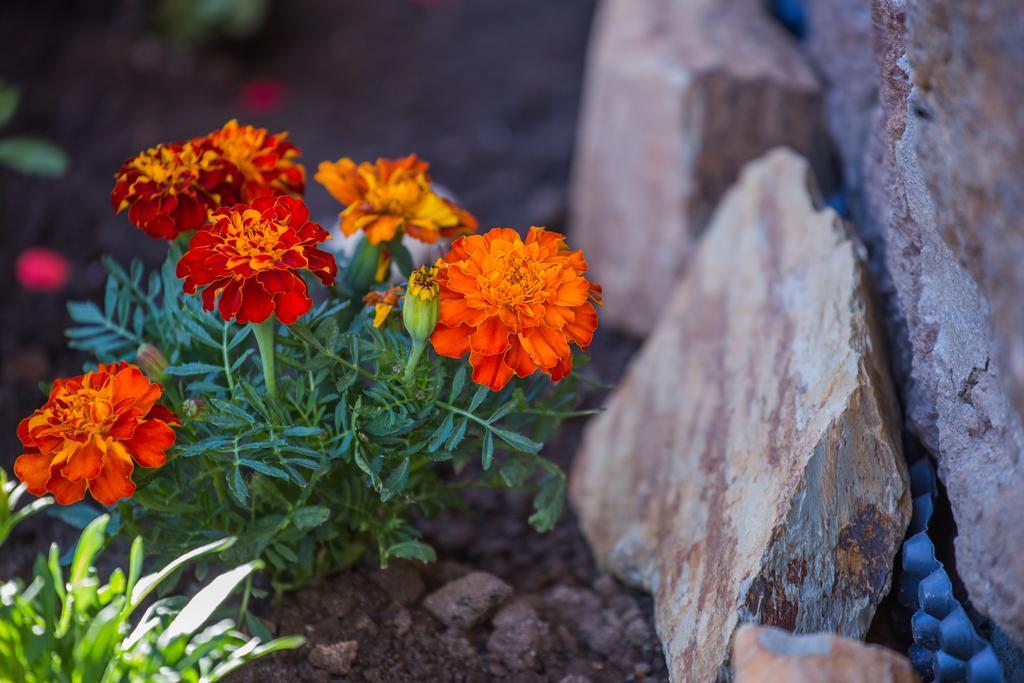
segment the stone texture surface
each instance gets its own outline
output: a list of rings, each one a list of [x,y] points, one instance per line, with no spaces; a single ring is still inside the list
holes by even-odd
[[[898,413],[872,317],[858,247],[848,236],[844,225],[830,209],[817,209],[807,163],[790,151],[775,150],[749,166],[723,200],[701,244],[672,295],[660,324],[631,366],[604,413],[590,422],[572,476],[571,495],[597,558],[621,577],[656,594],[656,621],[674,681],[709,681],[725,669],[733,633],[740,621],[758,621],[800,631],[832,630],[861,637],[889,584],[893,558],[903,538],[910,508],[900,444]]]
[[[492,614],[494,610],[510,598],[514,592],[512,587],[496,576],[483,572],[474,572],[446,584],[426,598],[423,603],[425,608],[448,627],[460,629],[468,629],[478,624]]]
[[[1024,394],[1024,268],[1024,120],[1024,14],[1015,0],[963,3],[952,0],[875,0],[872,7],[881,104],[863,163],[864,205],[858,228],[868,244],[885,305],[896,376],[910,427],[938,461],[940,477],[947,489],[958,528],[956,566],[976,607],[1002,625],[1019,642],[1024,642],[1024,560],[1006,550],[1020,546],[1020,523],[1024,518],[1024,431],[1021,424]]]
[[[892,650],[825,633],[799,636],[777,628],[751,625],[743,625],[737,632],[733,651],[734,683],[916,683],[920,680],[914,672],[908,659]]]
[[[823,81],[826,122],[837,150],[842,167],[842,181],[847,197],[846,205],[855,219],[859,219],[858,211],[862,205],[863,179],[862,161],[872,127],[872,118],[878,99],[877,72],[872,42],[871,2],[843,0],[805,0],[807,31],[804,47],[811,61],[817,68]]]
[[[331,644],[317,644],[309,654],[309,661],[314,666],[336,675],[345,675],[349,673],[358,653],[358,641],[344,641]]]
[[[825,159],[820,90],[815,76],[787,35],[763,13],[759,0],[604,0],[595,18],[574,167],[570,222],[574,246],[585,249],[594,279],[605,286],[604,322],[641,335],[650,332],[665,303],[663,295],[677,278],[686,257],[721,195],[735,180],[743,164],[777,145],[789,145],[817,161]]]

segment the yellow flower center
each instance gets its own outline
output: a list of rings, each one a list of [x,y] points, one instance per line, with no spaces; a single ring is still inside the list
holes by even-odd
[[[483,275],[482,291],[489,302],[497,306],[510,306],[540,302],[546,298],[546,284],[540,272],[541,264],[519,253],[511,252],[500,259],[500,266],[492,273]]]
[[[281,223],[266,219],[256,210],[248,209],[240,213],[234,212],[229,216],[228,231],[225,241],[235,253],[229,257],[227,265],[231,269],[247,263],[253,270],[264,270],[272,267],[281,261],[290,248],[282,244],[281,237],[288,227]]]
[[[365,202],[370,209],[378,213],[399,216],[407,216],[411,214],[420,199],[421,187],[415,180],[409,179],[398,181],[393,180],[387,183],[371,186],[366,193]]]
[[[198,170],[208,170],[215,161],[216,156],[213,152],[207,151],[200,154],[191,144],[186,144],[178,153],[164,145],[151,148],[131,160],[130,165],[138,170],[140,174],[158,184],[168,186],[171,193],[175,193],[195,179]]]
[[[52,405],[50,422],[57,432],[64,434],[104,434],[109,427],[107,423],[114,412],[110,402],[109,390],[105,386],[99,389],[81,388],[76,390],[66,388],[57,396]]]
[[[425,265],[411,274],[408,287],[408,296],[415,297],[423,301],[431,300],[439,295],[440,288],[436,277],[439,266],[435,265],[428,270]]]
[[[225,134],[217,136],[217,144],[224,158],[234,164],[246,179],[257,179],[261,177],[260,171],[253,162],[256,152],[263,147],[268,131],[247,126],[240,127],[236,125],[225,129]]]

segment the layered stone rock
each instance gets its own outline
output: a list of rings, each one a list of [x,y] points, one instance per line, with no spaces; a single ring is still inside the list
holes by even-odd
[[[777,628],[749,625],[741,626],[737,632],[733,648],[734,682],[740,683],[916,683],[920,681],[907,658],[891,650],[826,633],[798,636]]]
[[[570,223],[574,245],[585,249],[593,275],[605,288],[604,322],[640,335],[650,332],[663,305],[662,296],[675,282],[686,257],[721,195],[735,180],[743,164],[777,145],[787,145],[804,153],[824,169],[825,150],[820,91],[816,78],[788,36],[764,14],[759,0],[604,0],[595,19],[574,169]]]
[[[655,594],[657,624],[674,681],[710,681],[725,669],[734,632],[741,621],[756,621],[804,632],[831,630],[859,638],[866,631],[877,604],[888,589],[893,558],[903,538],[910,508],[899,438],[899,418],[861,264],[861,251],[833,210],[818,208],[807,163],[792,152],[777,149],[749,166],[723,200],[708,231],[666,305],[661,322],[631,366],[604,413],[590,422],[572,475],[571,494],[585,532],[600,562],[628,581]]]
[[[1024,44],[1024,14],[1015,0],[987,0],[983,2],[875,0],[873,12],[882,103],[864,163],[865,207],[858,227],[871,248],[884,299],[895,368],[909,425],[936,459],[957,523],[956,564],[974,605],[1024,643],[1024,563],[1008,550],[1018,547],[1024,511],[1024,428],[1024,306],[1024,157],[1024,53],[1014,47]]]

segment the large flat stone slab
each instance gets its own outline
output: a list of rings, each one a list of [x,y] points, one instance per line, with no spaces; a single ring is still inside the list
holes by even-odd
[[[866,632],[876,606],[889,587],[892,562],[902,540],[910,512],[897,409],[871,310],[860,250],[834,212],[817,207],[807,162],[790,151],[776,150],[746,167],[737,185],[727,193],[686,272],[666,302],[663,317],[602,414],[589,423],[573,474],[570,491],[584,530],[600,562],[625,579],[655,594],[657,624],[674,681],[710,682],[727,666],[733,633],[743,620],[775,625],[801,632],[834,631],[858,638]]]

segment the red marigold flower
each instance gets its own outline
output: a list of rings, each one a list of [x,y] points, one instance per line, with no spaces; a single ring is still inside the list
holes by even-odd
[[[432,347],[441,355],[458,358],[468,353],[474,381],[497,391],[503,388],[514,374],[524,378],[539,369],[557,381],[568,375],[572,367],[571,343],[585,350],[591,342],[598,320],[594,303],[601,304],[601,287],[583,277],[588,267],[581,251],[569,251],[562,234],[532,226],[525,240],[511,228],[494,228],[484,235],[473,235],[459,239],[452,246],[437,276],[440,287],[440,307],[439,322],[431,337]]]
[[[109,365],[101,364],[97,370],[76,377],[54,381],[47,403],[20,423],[17,432],[26,452],[15,461],[14,472],[34,495],[53,494],[59,504],[68,505],[83,499],[87,489],[101,504],[111,505],[123,498],[132,496],[135,490],[132,475],[135,465],[148,468],[160,467],[166,462],[166,452],[176,441],[171,425],[180,424],[176,414],[157,404],[163,393],[161,385],[150,382],[136,366],[121,362]]]
[[[207,141],[200,139],[186,142],[158,145],[125,162],[115,176],[116,183],[111,196],[111,205],[118,214],[128,207],[130,221],[153,238],[175,239],[182,233],[197,229],[206,222],[208,210],[237,200],[237,191],[232,186],[236,172]]]
[[[405,233],[426,243],[434,243],[441,237],[449,238],[475,232],[478,223],[471,214],[436,193],[431,186],[428,163],[412,154],[400,159],[379,158],[375,164],[364,162],[358,165],[347,157],[334,162],[322,162],[315,177],[331,195],[347,207],[340,215],[340,230],[348,237],[362,230],[371,244],[377,244],[389,241]]]
[[[262,323],[274,313],[283,324],[290,324],[310,310],[312,303],[299,271],[308,270],[328,286],[333,284],[337,271],[337,263],[332,255],[317,248],[317,244],[331,238],[318,224],[309,222],[309,210],[301,200],[286,195],[257,197],[252,202],[219,209],[210,216],[212,222],[194,235],[187,251],[178,263],[177,276],[184,279],[183,290],[193,295],[201,288],[204,309],[212,311],[217,300],[219,313],[227,321],[234,319],[241,323]]]
[[[231,120],[220,129],[212,132],[206,138],[222,157],[237,169],[239,178],[238,201],[247,202],[258,196],[280,194],[302,195],[305,188],[305,168],[295,160],[301,153],[287,138],[288,132],[270,134],[265,128],[257,128],[250,125],[239,125],[237,120]]]

